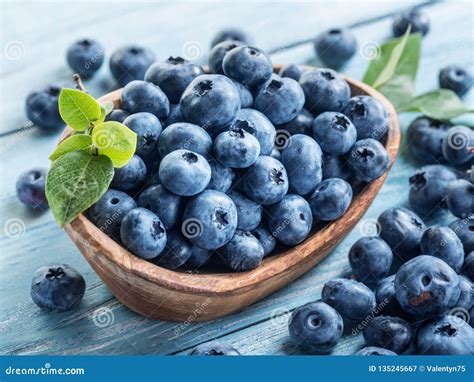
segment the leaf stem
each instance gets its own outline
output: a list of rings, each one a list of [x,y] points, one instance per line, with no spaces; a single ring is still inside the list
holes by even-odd
[[[86,93],[88,93],[86,89],[83,84],[82,80],[79,74],[78,73],[74,73],[76,74],[73,74],[73,79],[76,83],[76,87],[77,89]]]

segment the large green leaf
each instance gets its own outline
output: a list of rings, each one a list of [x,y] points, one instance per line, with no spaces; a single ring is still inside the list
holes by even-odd
[[[105,155],[111,159],[115,167],[119,168],[124,166],[131,158],[134,154],[136,149],[137,139],[136,133],[131,130],[126,126],[118,122],[112,121],[107,121],[95,127],[92,132],[92,139],[93,143],[97,148],[99,154]]]
[[[101,115],[101,109],[100,105],[93,97],[86,93],[75,89],[62,89],[59,98],[59,111],[62,118],[65,122],[68,125],[73,129],[79,131],[84,131],[96,121],[100,119]]]
[[[106,191],[114,175],[113,165],[110,159],[105,156],[95,156],[82,150],[78,150],[67,153],[53,162],[46,179],[46,196],[52,212],[56,220],[61,227],[69,223],[98,200]]]
[[[49,160],[55,160],[71,151],[80,150],[90,150],[92,147],[92,139],[90,135],[80,134],[76,134],[78,135],[73,135],[69,137],[60,143],[56,148],[54,152],[50,155]]]

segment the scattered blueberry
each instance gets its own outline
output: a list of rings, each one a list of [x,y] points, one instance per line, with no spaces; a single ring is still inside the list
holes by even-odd
[[[236,126],[233,126],[227,131],[221,133],[214,139],[214,153],[218,161],[224,166],[232,168],[246,168],[254,164],[260,153],[260,144],[256,137],[243,129]]]
[[[446,262],[449,266],[457,272],[460,271],[464,261],[464,252],[462,242],[450,227],[432,226],[425,230],[421,238],[420,245],[422,254],[436,257],[441,259]]]
[[[224,264],[228,267],[235,271],[247,271],[256,268],[261,262],[264,256],[264,249],[260,241],[253,236],[249,231],[245,231],[237,230],[231,240],[225,245],[219,249],[219,253]]]
[[[45,131],[58,129],[64,126],[64,123],[59,113],[58,99],[61,91],[61,87],[55,85],[51,85],[47,87],[33,92],[29,94],[26,100],[26,113],[28,118],[36,125]]]
[[[86,285],[84,279],[78,271],[71,267],[65,264],[57,265],[44,266],[36,270],[32,279],[30,295],[33,301],[37,306],[46,311],[51,312],[63,312],[71,309],[81,301],[84,295]]]
[[[472,182],[462,179],[458,179],[450,182],[448,186],[445,199],[448,208],[451,213],[456,216],[460,218],[464,218],[470,215],[474,215],[474,185]]]
[[[135,80],[128,83],[124,88],[121,97],[121,103],[122,109],[130,113],[147,112],[155,115],[159,120],[164,120],[168,117],[170,106],[170,104],[166,96],[161,89],[157,86],[148,82]]]
[[[314,301],[306,304],[295,309],[291,316],[289,323],[289,332],[293,342],[302,348],[312,353],[319,354],[325,354],[331,351],[336,345],[341,338],[343,331],[343,321],[339,313],[329,305],[321,301]]]
[[[126,46],[115,51],[110,58],[110,69],[114,78],[120,86],[124,86],[130,82],[136,80],[143,80],[146,72],[149,67],[155,60],[155,56],[149,49],[138,46]]]
[[[320,60],[326,65],[332,68],[338,68],[344,65],[355,53],[357,49],[357,40],[350,30],[343,28],[333,28],[319,35],[315,42],[315,50]]]
[[[166,246],[159,256],[152,260],[155,264],[163,267],[169,269],[175,269],[185,264],[191,256],[192,252],[192,245],[184,238],[180,232],[175,229],[173,230],[167,231],[167,237]]]
[[[153,114],[145,112],[132,114],[123,121],[124,124],[137,134],[137,145],[135,153],[143,158],[149,158],[154,152],[157,146],[159,137],[160,137],[162,130],[162,126],[158,118]]]
[[[302,197],[298,195],[286,195],[282,200],[268,207],[268,223],[270,230],[279,241],[287,245],[295,245],[300,243],[307,238],[312,227],[313,220],[310,207],[307,201]]]
[[[448,65],[440,70],[439,75],[439,82],[440,88],[448,89],[454,91],[458,96],[462,96],[468,92],[473,85],[473,78],[467,70],[462,67],[458,65]]]
[[[444,159],[448,162],[455,165],[461,165],[469,162],[473,160],[474,156],[472,149],[474,146],[474,131],[468,127],[462,126],[455,126],[450,128],[443,140],[442,151]]]
[[[364,327],[363,332],[364,339],[367,345],[381,347],[392,351],[396,353],[402,353],[409,349],[413,333],[410,324],[401,318],[386,316],[379,316],[374,318]]]
[[[200,345],[193,349],[193,350],[189,355],[207,356],[231,356],[240,355],[239,351],[230,345],[223,343],[219,341],[211,341]]]
[[[233,126],[240,128],[255,136],[260,143],[261,155],[269,155],[274,147],[276,132],[275,128],[265,115],[258,111],[253,109],[241,109],[237,114],[236,119]]]
[[[382,348],[372,346],[368,346],[361,349],[355,353],[355,355],[366,356],[395,356],[398,354],[389,350]]]
[[[374,98],[369,96],[356,96],[351,98],[345,106],[343,112],[352,122],[356,128],[358,139],[370,138],[375,139],[380,141],[385,135],[389,129],[390,122],[389,115],[387,111],[381,102]]]
[[[160,87],[160,89],[166,94],[171,104],[176,104],[180,102],[180,99],[187,86],[197,77],[205,73],[200,66],[180,57],[170,57],[163,62],[157,62],[151,65],[147,70],[145,74],[145,81],[151,82]]]
[[[47,170],[40,168],[36,169],[33,169],[23,173],[19,176],[16,182],[16,193],[19,200],[28,207],[37,210],[44,210],[48,208],[48,202],[45,193],[45,187]]]
[[[227,194],[233,201],[236,206],[237,210],[238,218],[238,222],[237,229],[245,231],[251,231],[257,228],[261,222],[263,209],[262,206],[245,197],[245,196],[240,193],[236,191],[231,191]]]
[[[74,42],[68,49],[67,54],[67,61],[70,67],[84,79],[91,78],[98,70],[101,66],[103,64],[105,51],[103,46],[97,41],[90,39],[85,39]]]
[[[206,188],[215,190],[223,192],[227,192],[231,187],[234,180],[235,175],[232,169],[224,166],[215,160],[209,160],[209,164],[211,168],[211,178],[209,183]]]
[[[208,133],[202,128],[196,125],[184,122],[180,122],[168,126],[162,133],[158,143],[158,152],[161,158],[163,158],[167,155],[176,150],[183,149],[191,151],[201,155],[205,157],[209,157],[212,151],[212,140]]]
[[[301,76],[305,71],[305,70],[301,65],[292,64],[288,65],[282,66],[278,73],[280,77],[285,78],[291,78],[297,81],[299,81],[299,80]]]
[[[353,272],[359,281],[366,283],[375,283],[380,281],[388,275],[392,264],[393,254],[387,243],[381,238],[374,236],[367,236],[361,238],[353,244],[349,252],[349,261]]]
[[[245,45],[242,41],[230,40],[226,40],[214,45],[209,54],[209,72],[215,74],[224,74],[222,66],[223,61],[226,54],[230,51],[239,46]]]
[[[395,37],[400,37],[405,34],[407,29],[411,24],[411,29],[410,33],[414,34],[420,32],[423,36],[428,33],[430,25],[426,14],[416,9],[412,9],[401,13],[396,16],[393,22],[392,29],[393,33]]]
[[[434,120],[425,116],[421,116],[414,120],[409,126],[407,132],[407,141],[412,154],[419,160],[426,163],[436,163],[442,160],[443,156],[442,151],[442,146],[443,140],[446,135],[448,130],[451,126],[450,124],[445,122]]]
[[[166,246],[167,238],[166,231],[160,219],[152,212],[144,208],[139,207],[131,210],[125,215],[121,223],[120,234],[122,242],[126,248],[136,255],[144,259],[149,260],[158,257]]]
[[[323,151],[333,155],[339,155],[347,153],[353,146],[357,139],[357,133],[356,129],[350,120],[343,114],[336,112],[324,112],[315,118],[312,124],[312,131],[314,139],[316,140]]]
[[[245,43],[248,43],[250,40],[246,33],[243,31],[239,29],[235,28],[228,28],[218,32],[212,40],[211,45],[211,47],[213,47],[220,43],[224,41],[230,40],[237,41]]]
[[[336,178],[331,178],[323,181],[319,184],[309,198],[308,201],[310,205],[314,220],[330,221],[335,220],[342,216],[347,210],[352,200],[353,193],[351,185],[344,180]]]
[[[145,180],[147,173],[147,169],[145,163],[138,155],[134,155],[123,167],[114,169],[114,176],[110,185],[113,188],[122,191],[130,191],[135,190],[142,185]]]
[[[356,177],[363,182],[370,182],[382,176],[387,170],[390,164],[390,156],[380,142],[371,138],[360,140],[355,143],[347,156],[348,163],[355,173]]]

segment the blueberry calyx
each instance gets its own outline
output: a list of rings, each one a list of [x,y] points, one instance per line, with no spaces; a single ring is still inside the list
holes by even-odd
[[[61,279],[65,274],[65,273],[62,267],[58,267],[56,268],[50,268],[49,267],[48,272],[45,277],[50,280],[59,279]],[[40,282],[36,283],[39,284]]]
[[[281,81],[275,79],[271,81],[270,82],[265,92],[272,94],[277,93],[280,88],[281,90],[282,85],[283,85]]]
[[[153,237],[157,239],[161,237],[165,232],[165,230],[160,221],[154,221],[152,224],[152,228],[153,232],[152,233]]]
[[[248,121],[244,120],[236,120],[236,121],[234,124],[234,128],[242,129],[253,135],[255,133],[255,129]]]
[[[275,168],[270,171],[270,180],[277,184],[278,185],[284,184],[285,182],[285,181],[283,177],[283,172],[281,169],[277,169]]]
[[[186,152],[182,154],[182,158],[188,163],[193,164],[191,163],[195,163],[199,160],[198,159],[197,155],[191,152]]]
[[[219,229],[223,229],[229,224],[229,220],[227,214],[227,212],[221,209],[217,209],[214,214],[213,220],[216,222]]]
[[[345,116],[337,115],[335,116],[334,125],[332,126],[338,130],[342,131],[346,131],[350,124],[350,122]]]
[[[452,337],[456,336],[458,332],[456,328],[449,324],[445,325],[443,325],[439,327],[436,328],[436,332],[442,335]]]
[[[324,72],[321,72],[322,76],[326,79],[329,80],[333,80],[335,79],[334,75],[330,72],[326,71],[322,71]]]
[[[195,85],[194,89],[195,93],[197,96],[202,97],[204,96],[211,91],[213,87],[213,83],[212,80],[204,80]]]
[[[425,172],[421,172],[414,175],[409,178],[409,184],[416,190],[418,190],[422,188],[426,185],[427,181],[425,174]]]
[[[234,137],[241,138],[243,139],[245,136],[245,130],[241,128],[236,127],[232,127],[229,132],[230,136]]]
[[[353,113],[359,117],[365,117],[366,113],[366,109],[365,105],[361,102],[357,102],[354,106],[353,111]]]
[[[130,47],[128,50],[128,52],[134,55],[137,55],[142,53],[143,49],[139,47]]]
[[[177,57],[170,56],[166,61],[173,65],[178,65],[186,63],[187,60],[179,56]]]

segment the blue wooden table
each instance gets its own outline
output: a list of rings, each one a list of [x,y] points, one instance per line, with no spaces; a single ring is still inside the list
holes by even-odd
[[[14,3],[1,5],[1,38],[2,58],[0,76],[1,106],[0,140],[1,170],[0,195],[1,203],[0,226],[1,279],[0,290],[0,353],[33,354],[183,354],[198,344],[218,338],[232,344],[244,354],[298,354],[288,338],[287,323],[290,312],[299,305],[319,298],[322,286],[328,279],[349,274],[347,251],[380,213],[389,206],[407,205],[407,178],[418,165],[410,156],[403,138],[398,158],[385,185],[362,221],[328,258],[304,276],[285,288],[237,314],[208,323],[179,324],[148,320],[130,311],[119,303],[92,270],[63,231],[58,228],[50,213],[34,214],[26,210],[15,198],[15,181],[19,172],[35,167],[49,165],[47,158],[58,140],[59,133],[44,135],[27,121],[24,112],[24,99],[31,90],[50,83],[70,84],[71,73],[65,64],[65,51],[72,41],[85,36],[99,39],[107,47],[107,58],[114,49],[127,43],[138,43],[150,47],[159,59],[181,54],[205,64],[211,38],[216,31],[229,25],[241,27],[253,36],[257,45],[273,52],[273,62],[318,64],[309,40],[323,30],[335,26],[352,26],[361,47],[370,48],[374,43],[382,43],[391,37],[391,21],[394,13],[415,5],[413,1],[346,2],[342,1],[293,2],[249,2],[86,3]],[[449,63],[458,63],[474,71],[473,10],[472,1],[417,4],[429,15],[432,31],[424,38],[417,88],[420,93],[437,87],[437,75],[440,67]],[[44,264],[64,262],[76,267],[85,276],[87,288],[83,302],[75,310],[62,314],[45,314],[34,305],[28,295],[33,271]],[[85,85],[95,97],[111,90],[113,81],[105,64],[97,77]],[[368,65],[367,54],[360,51],[342,71],[359,80]],[[361,335],[343,337],[334,354],[349,354],[362,345]],[[414,115],[401,115],[401,124],[404,131]],[[444,224],[455,219],[447,214],[439,220]],[[465,100],[473,108],[472,93]]]

